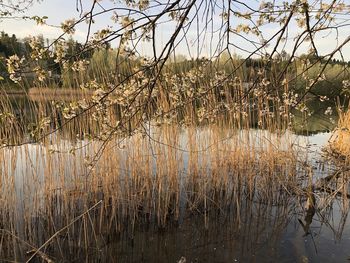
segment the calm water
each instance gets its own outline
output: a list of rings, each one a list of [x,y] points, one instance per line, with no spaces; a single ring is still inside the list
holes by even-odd
[[[255,199],[242,198],[239,208],[233,204],[223,211],[211,213],[205,216],[201,213],[187,214],[181,216],[179,221],[171,223],[162,229],[152,224],[140,224],[132,228],[127,226],[121,233],[106,232],[93,238],[95,242],[87,254],[81,244],[69,243],[64,236],[57,236],[60,248],[49,248],[47,253],[60,262],[177,262],[182,257],[186,258],[186,262],[348,262],[350,258],[350,223],[347,217],[348,201],[338,197],[329,199],[322,193],[316,196],[317,209],[310,216],[304,208],[305,201],[295,196],[283,197],[277,203],[261,202]],[[23,200],[32,198],[22,193],[31,193],[31,186],[23,183],[26,177],[31,176],[40,182],[44,180],[42,176],[45,171],[44,164],[48,157],[42,153],[40,145],[34,144],[24,148],[19,147],[8,151],[1,157],[10,159],[12,153],[17,155],[16,163],[9,165],[4,158],[1,163],[6,164],[1,170],[7,169],[12,170],[17,191],[18,223],[28,207],[23,207]],[[308,159],[315,174],[314,181],[325,176],[332,167],[328,165],[322,165],[322,147],[326,145],[331,134],[323,131],[330,130],[333,125],[326,121],[318,126],[311,123],[307,125],[315,127],[311,132],[318,133],[310,136],[300,135],[289,135],[294,138],[296,147],[309,150]],[[85,173],[82,157],[89,153],[89,148],[84,148],[68,160],[62,171],[52,168],[52,173],[63,174],[68,181],[73,168],[75,173]],[[45,222],[41,219],[35,229],[39,231],[45,231]],[[71,145],[70,141],[62,140],[57,148],[62,149]],[[183,156],[184,170],[188,161],[188,155],[184,152]],[[30,108],[25,108],[25,103],[19,101],[18,105],[30,113]],[[185,131],[181,140],[182,144],[186,144],[187,136]],[[257,132],[253,136],[261,136],[261,132]],[[304,133],[304,128],[300,128],[300,133]],[[91,237],[95,234],[91,232],[87,234]],[[83,140],[80,144],[88,144]],[[22,251],[21,256],[27,258]],[[315,122],[322,117],[316,117]],[[54,158],[60,158],[58,154]]]

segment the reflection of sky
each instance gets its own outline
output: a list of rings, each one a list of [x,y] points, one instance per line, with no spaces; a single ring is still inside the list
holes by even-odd
[[[177,54],[188,54],[189,51],[195,57],[199,51],[200,56],[207,56],[215,52],[215,48],[221,35],[216,31],[221,25],[220,9],[217,7],[213,16],[213,22],[208,23],[208,30],[207,35],[201,35],[200,40],[200,46],[196,40],[198,38],[197,27],[202,30],[205,24],[205,20],[194,20],[192,25],[187,34],[187,39],[183,39],[178,46]],[[76,1],[69,1],[55,0],[45,1],[41,3],[35,3],[32,7],[25,15],[28,16],[36,15],[41,16],[49,16],[48,23],[54,25],[59,25],[61,21],[74,17],[79,18],[80,12],[77,11]],[[0,30],[4,30],[10,34],[14,33],[19,37],[23,37],[31,35],[43,34],[45,38],[54,39],[62,32],[58,27],[36,26],[35,22],[30,21],[10,20],[5,19],[0,24]],[[332,52],[336,46],[340,44],[350,33],[347,26],[338,30],[338,43],[336,37],[336,32],[325,31],[315,34],[315,43],[321,54],[324,55]],[[158,52],[167,43],[174,29],[174,22],[161,24],[157,28],[157,38],[156,43]],[[238,48],[231,47],[233,51],[245,57],[247,53],[238,49],[243,48],[251,53],[255,48],[249,40],[261,41],[255,37],[249,35],[247,40],[233,34],[231,40]],[[303,29],[298,29],[294,21],[288,28],[288,35],[286,41],[282,43],[278,49],[279,52],[285,47],[286,51],[290,54],[295,43],[295,35],[303,31]],[[92,28],[92,32],[102,28],[107,25],[111,25],[115,28],[111,20],[112,13],[100,15],[96,20]],[[280,26],[276,24],[271,24],[262,27],[264,38],[268,39],[280,29]],[[76,33],[74,37],[79,41],[85,41],[86,35],[87,25],[84,24],[77,27]],[[149,55],[152,49],[151,43],[141,42],[138,49],[143,54]],[[311,45],[309,41],[298,48],[298,54],[305,53]],[[105,0],[98,3],[107,9],[115,5],[110,1]],[[231,27],[235,27],[242,22],[239,18],[232,17],[231,22]],[[91,7],[92,1],[83,0],[83,10],[86,11]],[[233,9],[238,10],[245,11],[242,5],[235,3]],[[343,55],[347,61],[350,57],[350,53],[345,49]],[[203,13],[204,5],[200,6],[199,0],[196,8]],[[270,53],[274,46],[274,42],[265,50]],[[250,0],[249,5],[255,7],[260,3],[251,1]],[[179,35],[177,40],[181,40],[183,36],[183,30]],[[96,7],[96,12],[102,11],[102,7]],[[154,8],[152,12],[157,12],[159,8]],[[211,32],[215,32],[213,38],[211,38]],[[112,46],[118,45],[113,42]]]

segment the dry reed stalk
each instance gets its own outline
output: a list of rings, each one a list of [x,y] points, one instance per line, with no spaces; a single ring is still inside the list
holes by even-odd
[[[350,153],[350,113],[349,111],[345,112],[338,110],[338,112],[339,118],[337,127],[334,131],[329,141],[329,146],[331,153],[333,153],[341,156],[347,160],[349,159]]]

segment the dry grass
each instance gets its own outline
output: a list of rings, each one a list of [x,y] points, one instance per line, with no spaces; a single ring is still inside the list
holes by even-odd
[[[329,146],[330,152],[335,155],[341,156],[341,157],[346,159],[347,161],[350,156],[350,111],[343,112],[339,110],[339,119],[337,127],[334,131],[331,138],[330,137]]]

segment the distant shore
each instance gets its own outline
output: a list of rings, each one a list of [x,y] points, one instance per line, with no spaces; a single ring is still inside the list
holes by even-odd
[[[0,90],[0,95],[26,95],[27,93],[26,91],[22,90],[17,90],[14,89],[10,90]]]
[[[64,88],[30,88],[28,92],[28,95],[31,96],[44,96],[42,95],[49,96],[87,96],[92,94],[93,92],[89,90],[76,89]]]
[[[23,95],[23,96],[27,95],[33,97],[39,97],[43,96],[48,97],[64,97],[69,96],[76,97],[87,96],[92,94],[92,91],[88,91],[79,89],[59,88],[39,88],[33,87],[35,88],[30,88],[28,91],[24,90],[8,89],[10,90],[0,90],[0,95]]]

